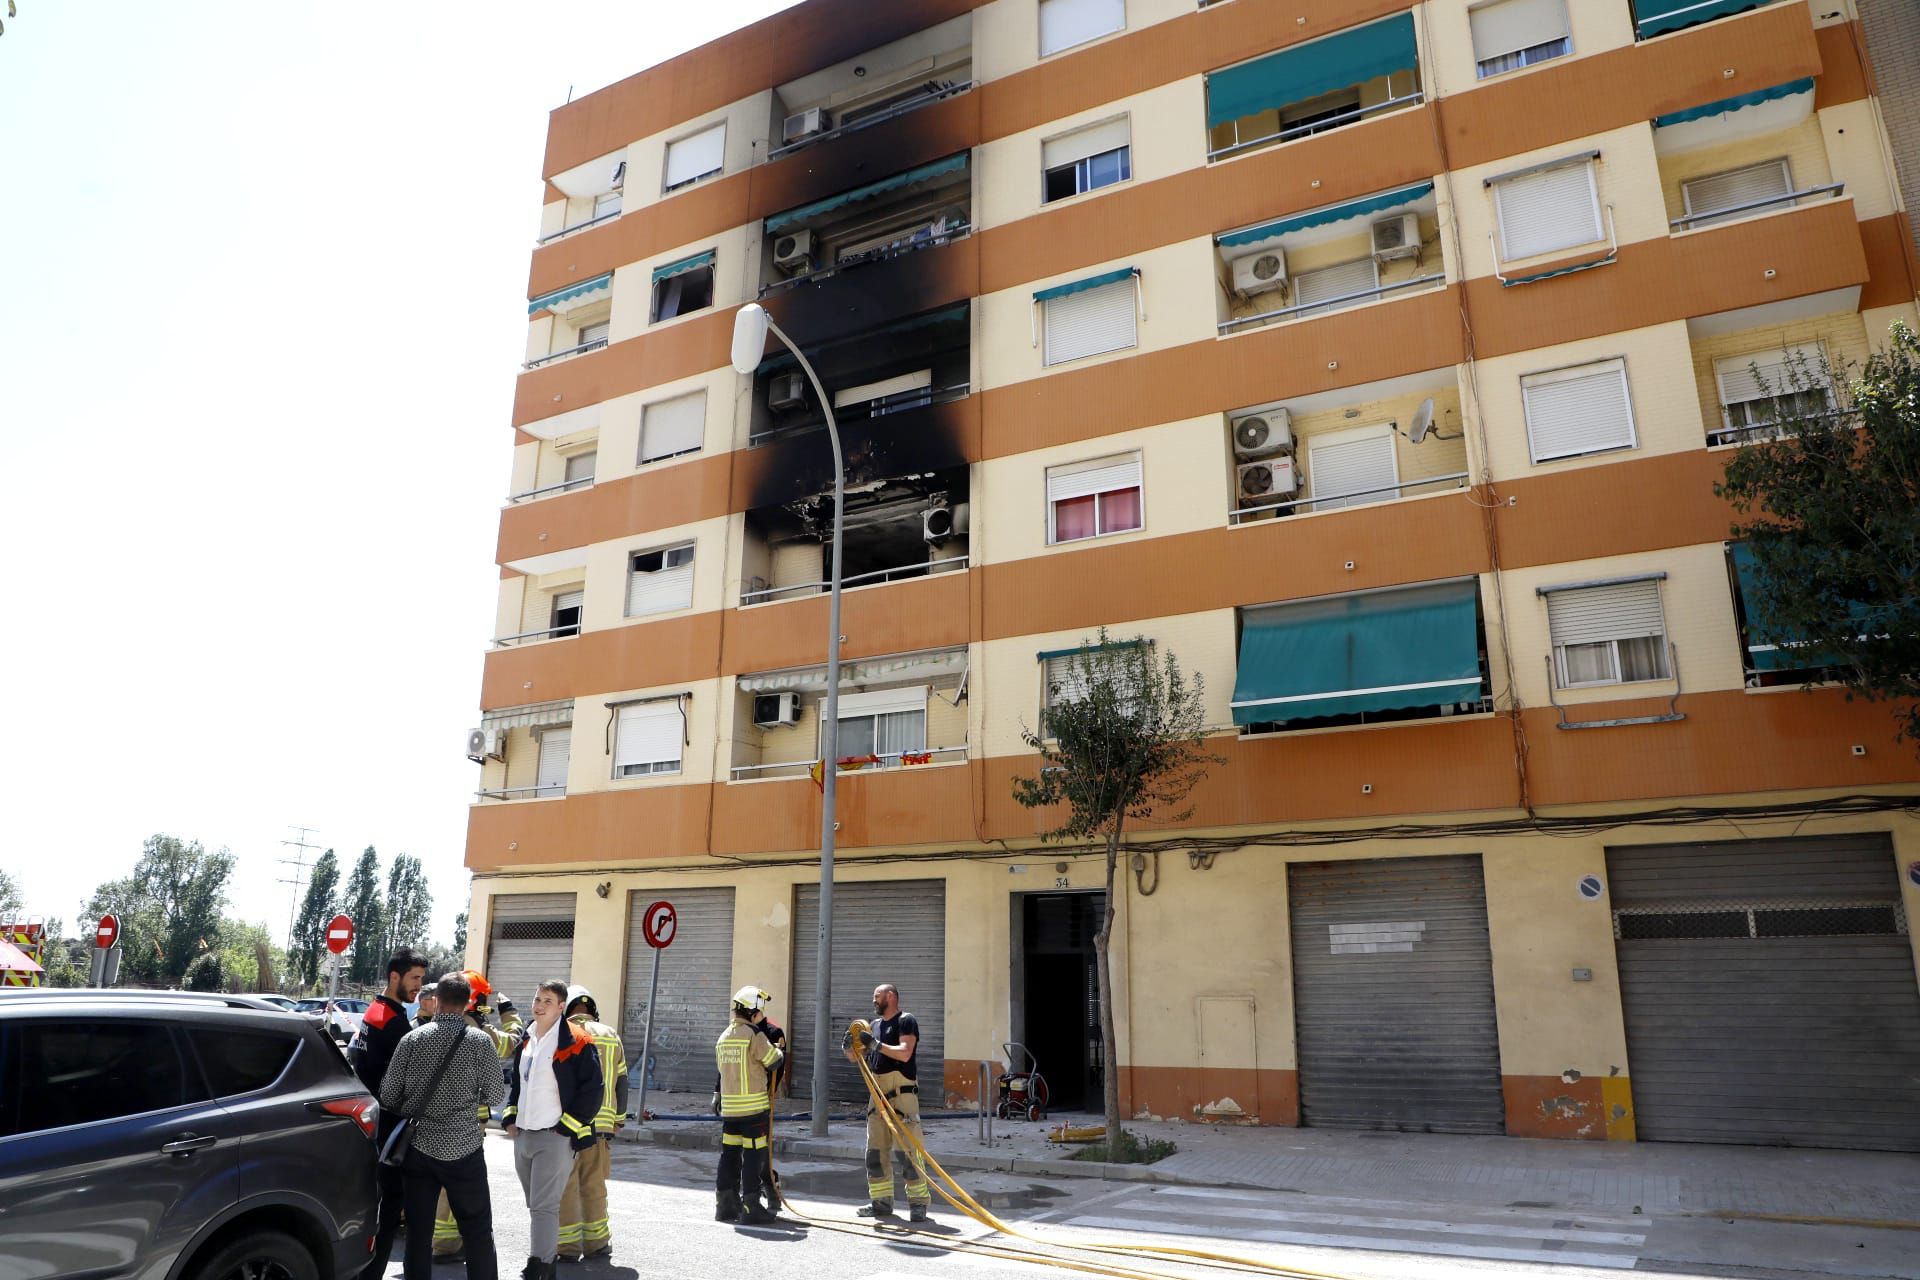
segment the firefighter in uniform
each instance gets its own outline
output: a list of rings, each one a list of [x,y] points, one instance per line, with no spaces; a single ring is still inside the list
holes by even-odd
[[[590,1039],[600,1059],[604,1092],[593,1125],[597,1142],[576,1155],[560,1207],[559,1259],[566,1262],[610,1254],[611,1242],[606,1185],[610,1167],[610,1150],[614,1135],[625,1122],[629,1091],[628,1068],[618,1031],[600,1021],[596,1001],[585,986],[570,986],[565,1016],[576,1037]]]
[[[920,1033],[916,1017],[902,1009],[897,987],[884,983],[874,990],[873,1003],[876,1019],[870,1024],[854,1021],[843,1044],[850,1059],[863,1054],[881,1095],[890,1103],[905,1130],[923,1143],[917,1079],[917,1045]],[[868,1126],[866,1160],[870,1205],[857,1210],[860,1216],[878,1218],[893,1215],[893,1137],[876,1104],[870,1104],[867,1114]],[[903,1148],[899,1154],[904,1173],[911,1222],[927,1221],[932,1192],[918,1153]]]
[[[716,1041],[716,1060],[720,1078],[718,1095],[722,1125],[722,1149],[716,1181],[716,1220],[761,1224],[778,1220],[760,1198],[762,1188],[769,1182],[772,1084],[774,1070],[783,1060],[784,1054],[768,1040],[760,1025],[765,998],[756,986],[747,985],[733,995],[730,1024]]]
[[[515,1042],[487,1021],[490,1010],[485,999],[493,994],[491,985],[479,971],[467,970],[462,973],[469,983],[471,994],[466,1011],[470,1019],[494,1042],[497,1054],[503,1061],[512,1055]],[[458,1261],[464,1259],[464,1243],[444,1189],[439,1198],[433,1232],[433,1257],[440,1262]],[[490,1110],[483,1109],[478,1117],[483,1125],[492,1118]]]

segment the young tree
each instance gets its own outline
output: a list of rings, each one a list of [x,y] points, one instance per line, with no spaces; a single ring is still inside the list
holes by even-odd
[[[335,852],[328,848],[310,870],[306,891],[297,915],[288,947],[289,968],[296,980],[310,984],[316,982],[321,970],[327,922],[339,911],[339,867]]]
[[[354,943],[344,977],[363,985],[379,983],[386,957],[379,861],[374,846],[369,845],[363,851],[348,879],[344,909],[354,923]]]
[[[1887,346],[1872,353],[1863,367],[1835,370],[1789,365],[1781,387],[1761,387],[1772,396],[1769,415],[1781,438],[1758,440],[1732,455],[1717,491],[1746,519],[1734,525],[1732,538],[1744,542],[1756,569],[1742,584],[1751,638],[1797,652],[1796,665],[1821,668],[1852,695],[1890,704],[1901,737],[1920,743],[1920,338],[1896,321]],[[1845,386],[1840,412],[1831,411],[1824,386],[1847,372],[1858,372]]]
[[[1014,800],[1031,809],[1065,806],[1057,826],[1041,835],[1047,841],[1100,842],[1105,852],[1105,907],[1095,939],[1102,1048],[1102,1075],[1108,1159],[1122,1159],[1117,1050],[1112,1000],[1111,943],[1118,858],[1127,821],[1153,819],[1177,823],[1191,813],[1190,807],[1175,812],[1212,765],[1225,760],[1207,750],[1203,678],[1196,672],[1189,680],[1170,651],[1157,661],[1151,643],[1139,639],[1114,644],[1103,627],[1096,643],[1084,644],[1066,660],[1066,671],[1047,688],[1047,705],[1038,731],[1022,728],[1022,739],[1040,755],[1038,776],[1013,779]]]

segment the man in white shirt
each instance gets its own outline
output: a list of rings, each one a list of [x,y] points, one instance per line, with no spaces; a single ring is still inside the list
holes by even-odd
[[[508,1103],[502,1120],[515,1145],[515,1165],[531,1217],[530,1257],[522,1274],[525,1280],[553,1280],[558,1249],[559,1211],[576,1151],[594,1144],[593,1122],[600,1105],[603,1087],[599,1058],[589,1039],[574,1036],[562,1017],[568,988],[562,980],[542,982],[533,1001],[534,1020],[514,1052]]]

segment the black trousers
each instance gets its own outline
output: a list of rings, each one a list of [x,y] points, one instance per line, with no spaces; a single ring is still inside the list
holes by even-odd
[[[766,1112],[753,1116],[726,1118],[722,1127],[722,1149],[716,1179],[716,1189],[722,1196],[733,1195],[745,1203],[759,1199],[763,1188],[771,1189],[769,1148],[770,1117]]]
[[[498,1280],[497,1258],[492,1233],[490,1193],[483,1153],[480,1149],[456,1161],[437,1161],[416,1150],[409,1150],[404,1167],[404,1203],[407,1227],[404,1273],[406,1280],[432,1280],[432,1242],[439,1192],[445,1190],[465,1248],[467,1280]]]
[[[399,1232],[403,1214],[405,1177],[402,1170],[382,1165],[377,1168],[379,1199],[376,1241],[367,1266],[361,1273],[360,1280],[383,1280],[391,1257],[393,1243]]]

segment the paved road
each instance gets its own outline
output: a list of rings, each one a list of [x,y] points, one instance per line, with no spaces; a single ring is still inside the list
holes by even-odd
[[[1636,1268],[1674,1276],[1911,1277],[1920,1280],[1920,1233],[1824,1226],[1546,1210],[1520,1205],[1466,1209],[1362,1197],[1064,1180],[1050,1184],[996,1173],[962,1179],[997,1215],[1051,1241],[1102,1239],[1217,1249],[1328,1276],[1378,1280],[1457,1280],[1498,1276],[1601,1277]],[[609,1202],[615,1242],[613,1262],[562,1267],[562,1280],[677,1280],[705,1276],[794,1280],[1015,1280],[1074,1272],[987,1253],[984,1246],[1033,1249],[938,1207],[936,1229],[960,1250],[943,1249],[894,1227],[877,1230],[852,1214],[862,1198],[862,1172],[854,1163],[786,1162],[782,1173],[796,1206],[823,1223],[747,1229],[712,1221],[714,1156],[687,1149],[619,1144]],[[526,1257],[527,1223],[506,1140],[495,1133],[488,1142],[502,1276],[516,1276]],[[1133,1273],[1187,1278],[1247,1275],[1173,1262],[1115,1260],[1114,1266]],[[1096,1255],[1056,1250],[1055,1256],[1098,1264]],[[435,1280],[459,1280],[460,1267],[440,1267]]]

